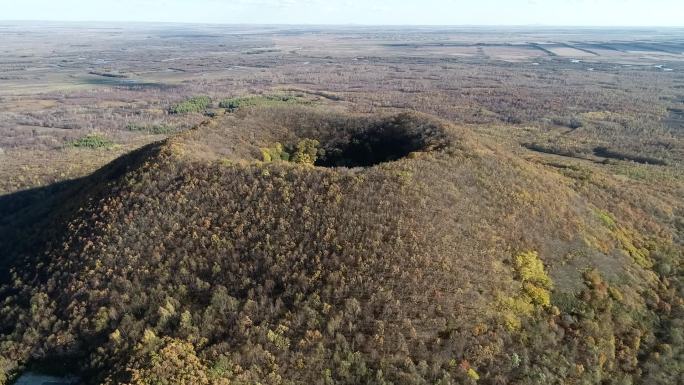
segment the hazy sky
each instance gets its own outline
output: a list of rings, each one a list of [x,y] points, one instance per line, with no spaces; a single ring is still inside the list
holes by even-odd
[[[0,0],[0,20],[58,20],[81,21],[156,21],[179,22],[290,24],[367,24],[518,25],[647,26],[684,26],[684,0]]]

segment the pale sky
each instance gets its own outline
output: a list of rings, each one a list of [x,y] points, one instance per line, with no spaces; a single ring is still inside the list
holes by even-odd
[[[534,25],[563,26],[684,26],[684,0],[0,0],[0,20],[112,21],[149,21],[172,22],[245,24],[344,24],[399,25]]]

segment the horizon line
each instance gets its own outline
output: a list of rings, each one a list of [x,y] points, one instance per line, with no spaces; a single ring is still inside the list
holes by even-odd
[[[122,20],[66,20],[44,19],[0,19],[0,23],[54,23],[77,24],[100,23],[123,24],[173,24],[196,25],[219,26],[259,26],[266,27],[271,26],[286,27],[433,27],[442,27],[453,28],[457,27],[484,28],[518,28],[522,27],[531,28],[576,28],[580,29],[595,28],[602,28],[606,29],[615,28],[654,28],[677,29],[684,29],[684,25],[600,25],[578,24],[560,24],[556,25],[552,24],[380,24],[358,23],[247,23],[225,22],[206,22],[184,21],[161,21],[147,20],[145,21],[133,20],[126,21]]]

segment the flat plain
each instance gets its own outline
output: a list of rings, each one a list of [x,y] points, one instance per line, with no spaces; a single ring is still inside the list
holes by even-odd
[[[124,152],[161,137],[133,127],[163,126],[175,131],[189,128],[205,119],[201,114],[169,115],[168,106],[193,96],[205,95],[218,99],[254,94],[294,91],[334,100],[351,111],[366,112],[408,108],[509,136],[521,136],[523,141],[560,143],[569,139],[591,140],[597,147],[608,142],[627,151],[642,151],[643,146],[623,137],[614,142],[615,125],[626,126],[619,133],[648,137],[649,149],[658,152],[682,134],[684,100],[684,38],[678,29],[570,29],[552,28],[360,27],[224,26],[156,24],[35,24],[6,22],[0,25],[0,145],[2,155],[0,191],[6,193],[84,174]],[[75,150],[68,144],[96,131],[117,144],[105,151]],[[571,132],[561,123],[575,118],[586,121],[582,129]],[[681,154],[680,141],[668,154]]]

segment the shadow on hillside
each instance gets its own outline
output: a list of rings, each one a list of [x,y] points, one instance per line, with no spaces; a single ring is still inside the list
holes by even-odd
[[[75,214],[73,206],[70,210],[68,201],[80,194],[88,177],[55,183],[47,186],[25,190],[5,195],[0,197],[0,258],[0,283],[6,282],[11,268],[20,256],[37,255],[49,240],[54,238],[63,226],[64,218]]]
[[[0,284],[7,282],[12,267],[27,262],[26,258],[35,263],[47,247],[60,241],[65,235],[65,227],[89,201],[101,196],[108,186],[127,172],[137,167],[159,148],[159,143],[153,143],[123,156],[104,166],[90,175],[80,178],[59,182],[46,186],[24,190],[0,196]]]
[[[0,228],[8,228],[33,224],[37,218],[45,216],[57,207],[61,202],[61,198],[65,192],[74,190],[76,186],[81,184],[89,177],[85,177],[76,179],[58,182],[53,184],[41,187],[24,190],[1,196],[0,197]]]

